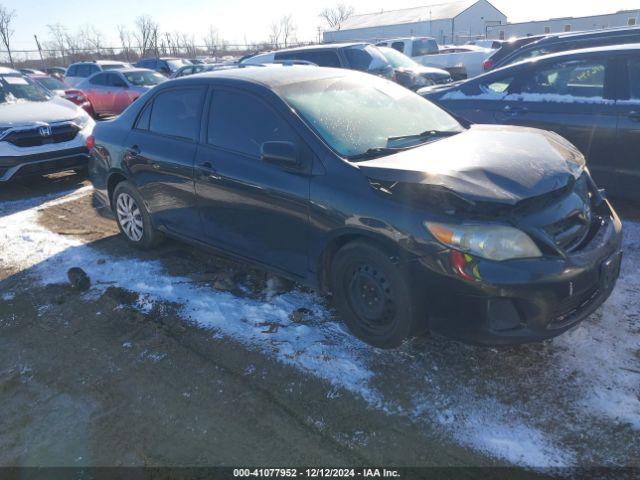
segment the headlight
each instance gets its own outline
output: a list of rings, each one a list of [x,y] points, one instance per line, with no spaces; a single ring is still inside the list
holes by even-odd
[[[87,114],[83,114],[74,119],[73,122],[74,123],[82,129],[84,129],[90,122],[90,118]]]
[[[423,224],[435,238],[442,243],[456,250],[491,260],[499,261],[511,259],[539,257],[543,255],[537,246],[528,235],[516,228],[499,225],[453,225],[428,222]]]

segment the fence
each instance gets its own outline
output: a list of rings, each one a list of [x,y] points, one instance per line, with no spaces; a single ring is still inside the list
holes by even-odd
[[[235,58],[258,52],[272,50],[285,47],[284,45],[267,43],[245,44],[198,45],[177,46],[161,43],[156,47],[149,48],[145,50],[139,47],[133,47],[65,48],[54,49],[50,48],[23,50],[11,50],[13,61],[15,68],[44,68],[56,66],[65,67],[72,63],[93,60],[115,60],[133,63],[144,57],[155,57],[166,56],[182,58],[210,58],[216,61],[228,56]],[[9,66],[9,57],[6,51],[1,51],[0,56],[0,65]],[[286,47],[294,47],[313,44],[311,42],[290,44]]]

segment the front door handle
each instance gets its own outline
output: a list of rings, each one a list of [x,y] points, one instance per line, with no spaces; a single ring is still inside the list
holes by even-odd
[[[212,163],[207,161],[200,164],[200,168],[203,172],[203,176],[211,180],[220,180],[221,178],[213,166]]]
[[[636,122],[640,122],[640,111],[633,111],[629,113],[628,118],[632,121]]]
[[[515,116],[516,115],[525,114],[528,110],[524,107],[507,105],[503,108],[503,112],[507,114]]]

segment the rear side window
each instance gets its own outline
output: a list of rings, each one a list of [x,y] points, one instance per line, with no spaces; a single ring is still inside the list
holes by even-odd
[[[88,77],[94,72],[91,67],[91,65],[84,64],[82,65],[78,65],[77,68],[76,72],[76,76],[84,78]]]
[[[390,47],[402,53],[404,53],[404,42],[400,41],[396,42],[393,42]]]
[[[71,77],[76,76],[77,69],[77,65],[73,65],[69,67],[66,73],[66,76],[70,76]]]
[[[316,51],[309,51],[287,52],[276,54],[275,60],[301,60],[310,62],[322,67],[340,67],[340,61],[336,51],[332,50],[320,50]]]
[[[107,74],[107,84],[110,86],[119,87],[123,87],[127,86],[126,82],[120,76],[116,74],[110,73],[111,74]]]
[[[629,82],[630,88],[630,99],[635,100],[640,100],[640,58],[633,58],[628,61]]]
[[[522,93],[536,94],[571,97],[591,98],[595,99],[604,97],[604,87],[606,67],[606,60],[586,60],[584,61],[569,61],[536,70],[530,79],[522,85]]]
[[[268,141],[284,141],[295,142],[295,136],[291,129],[282,118],[256,97],[240,92],[220,90],[214,93],[209,113],[207,143],[216,146],[242,153],[256,158],[260,156],[261,145]]]
[[[157,95],[154,100],[149,123],[149,130],[158,134],[192,140],[197,140],[200,124],[200,114],[204,93],[204,89],[200,88],[190,88],[188,89],[178,89],[165,91]]]
[[[150,119],[152,108],[153,102],[147,103],[142,112],[139,116],[137,120],[134,128],[140,130],[149,130]]]

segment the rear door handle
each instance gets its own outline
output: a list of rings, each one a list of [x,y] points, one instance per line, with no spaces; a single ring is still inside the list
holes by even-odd
[[[220,180],[221,178],[213,166],[212,163],[207,161],[200,164],[200,169],[203,173],[202,177],[203,176],[211,180]]]
[[[629,113],[628,118],[633,121],[636,122],[640,122],[640,111],[633,111]]]

